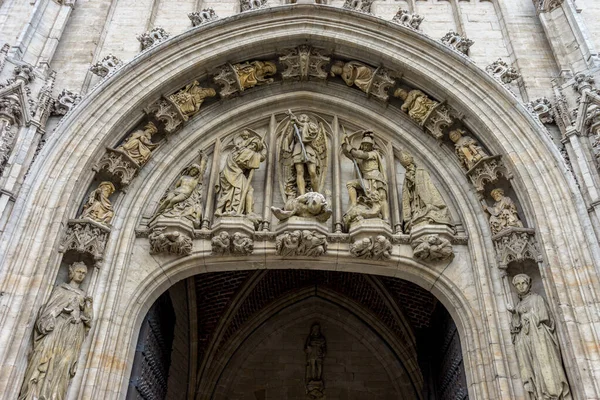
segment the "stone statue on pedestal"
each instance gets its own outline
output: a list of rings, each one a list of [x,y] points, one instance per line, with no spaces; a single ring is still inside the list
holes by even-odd
[[[481,160],[489,156],[477,142],[472,137],[465,135],[465,132],[459,129],[450,131],[449,136],[455,147],[455,151],[458,158],[462,165],[468,170],[472,168]]]
[[[324,383],[322,378],[323,368],[323,361],[326,355],[327,348],[326,345],[326,340],[321,332],[320,323],[314,323],[311,328],[311,331],[308,337],[307,337],[304,350],[306,355],[306,373],[305,377],[306,385],[306,393],[313,399],[324,397]]]
[[[83,342],[90,328],[93,317],[92,298],[79,288],[87,273],[87,266],[83,263],[74,263],[69,268],[69,283],[63,283],[55,288],[46,304],[40,310],[34,327],[33,340],[33,348],[29,356],[25,377],[18,400],[65,399],[70,380],[74,377],[77,369],[77,362]]]
[[[145,125],[143,130],[138,130],[134,132],[116,149],[125,153],[140,166],[144,165],[150,158],[152,151],[159,145],[151,142],[151,137],[159,131],[152,121],[149,123]]]
[[[518,215],[515,203],[508,197],[504,195],[504,190],[499,188],[492,190],[490,194],[495,201],[495,204],[491,207],[484,205],[484,208],[490,215],[489,221],[492,234],[495,235],[511,227],[523,228],[523,224]]]
[[[419,90],[412,90],[408,92],[406,90],[399,88],[394,92],[394,96],[404,101],[401,107],[401,111],[407,112],[409,117],[419,124],[423,126],[427,117],[433,108],[439,104],[439,103],[429,98],[426,94]]]
[[[555,322],[546,301],[539,295],[531,292],[531,277],[525,274],[518,274],[513,278],[512,282],[519,296],[519,300],[512,315],[511,328],[512,340],[516,351],[520,373],[528,399],[533,400],[540,400],[551,399],[564,400],[571,399],[570,389],[562,363]]]
[[[110,224],[114,215],[114,211],[109,198],[115,191],[114,184],[108,181],[104,181],[99,184],[97,189],[96,189],[89,194],[87,201],[83,208],[80,218],[85,219],[85,218],[105,224]]]

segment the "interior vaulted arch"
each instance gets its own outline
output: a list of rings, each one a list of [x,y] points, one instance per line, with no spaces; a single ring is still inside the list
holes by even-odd
[[[533,119],[510,93],[464,58],[419,33],[389,24],[367,15],[312,5],[294,5],[250,13],[200,27],[171,39],[130,62],[97,87],[64,119],[30,171],[23,194],[15,205],[4,243],[2,277],[9,276],[20,296],[12,298],[1,324],[1,342],[10,344],[0,349],[0,359],[5,367],[0,372],[0,391],[17,395],[28,344],[25,333],[50,286],[41,282],[54,282],[60,261],[56,251],[67,219],[74,217],[93,177],[91,166],[140,121],[143,109],[164,94],[172,93],[194,79],[206,78],[218,65],[274,55],[283,47],[309,43],[347,59],[355,59],[402,73],[404,82],[420,88],[465,115],[464,122],[494,154],[502,154],[514,177],[512,183],[530,227],[535,227],[545,266],[541,273],[549,300],[564,307],[552,306],[557,317],[560,335],[579,338],[563,348],[566,367],[572,380],[585,382],[578,396],[589,398],[597,397],[596,370],[589,364],[598,357],[596,347],[576,345],[585,342],[583,331],[597,339],[590,307],[596,306],[598,247],[585,232],[590,222],[583,205],[572,194],[575,184],[557,152]],[[196,157],[196,152],[223,134],[264,121],[291,108],[317,111],[374,129],[399,148],[408,148],[436,179],[469,237],[468,244],[458,246],[453,264],[430,266],[413,260],[409,254],[398,254],[392,262],[367,262],[350,258],[339,245],[316,263],[308,265],[306,259],[287,260],[285,267],[352,271],[400,277],[431,291],[447,308],[461,331],[469,389],[474,398],[496,399],[515,398],[522,394],[513,377],[515,360],[509,349],[510,337],[499,271],[491,266],[495,264],[486,218],[475,194],[449,149],[442,148],[397,108],[383,104],[357,91],[332,82],[290,82],[262,87],[209,105],[161,147],[127,190],[114,201],[116,213],[102,266],[96,271],[94,291],[113,289],[114,297],[99,297],[101,314],[86,347],[85,369],[73,379],[82,398],[110,398],[123,394],[139,327],[148,307],[173,283],[198,273],[239,269],[241,260],[250,263],[253,269],[280,267],[281,259],[272,257],[267,248],[245,259],[212,257],[208,241],[188,257],[149,256],[147,239],[135,235],[177,173]],[[572,280],[595,283],[584,288],[587,297],[569,290],[557,291]],[[572,309],[577,309],[578,324],[572,324]]]

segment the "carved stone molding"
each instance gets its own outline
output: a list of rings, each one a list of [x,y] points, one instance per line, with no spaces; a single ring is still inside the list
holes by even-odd
[[[240,0],[240,11],[243,12],[254,10],[256,10],[268,7],[267,0]]]
[[[500,58],[491,64],[486,67],[486,70],[490,75],[504,84],[509,84],[517,79],[521,76],[516,69],[517,68],[512,67]]]
[[[162,98],[153,103],[144,110],[147,114],[160,121],[163,122],[165,131],[169,134],[172,134],[182,127],[184,121],[184,117],[180,112],[176,105],[166,99]]]
[[[101,60],[90,66],[89,70],[96,75],[104,78],[112,74],[123,65],[123,61],[110,53]]]
[[[212,8],[207,8],[200,11],[193,12],[187,14],[192,23],[193,27],[196,27],[218,19],[219,18],[216,13]]]
[[[191,254],[193,247],[193,225],[191,221],[183,218],[166,218],[160,217],[152,221],[148,237],[150,245],[150,254],[164,253],[168,253],[185,256]]]
[[[142,51],[152,47],[164,41],[169,38],[169,34],[165,30],[164,28],[160,27],[156,27],[151,30],[145,33],[136,36],[137,40],[141,42]]]
[[[467,38],[463,37],[459,34],[453,31],[449,31],[445,36],[441,38],[441,42],[460,53],[465,55],[469,55],[468,54],[469,49],[475,42]]]
[[[276,236],[276,254],[284,257],[295,256],[318,257],[326,253],[328,244],[326,236],[316,231],[306,230],[294,230],[285,232]]]
[[[111,148],[107,148],[107,151],[104,155],[91,169],[97,172],[105,171],[112,177],[114,181],[119,182],[122,187],[128,186],[136,175],[140,167],[136,162],[123,151]]]
[[[221,86],[220,95],[222,99],[230,96],[237,92],[241,92],[245,90],[253,87],[271,83],[275,80],[271,78],[278,71],[275,63],[268,61],[253,61],[237,64],[226,64],[217,68],[217,73],[213,76],[213,81],[217,84]]]
[[[374,1],[375,0],[345,0],[344,5],[343,3],[343,8],[347,9],[361,12],[366,13],[371,13],[371,7]]]
[[[483,192],[486,184],[490,183],[491,184],[496,183],[500,177],[504,177],[508,179],[512,179],[512,174],[509,172],[504,163],[501,155],[494,155],[496,156],[485,157],[478,162],[466,173],[469,178],[478,192]]]
[[[65,115],[82,100],[82,96],[76,93],[66,89],[62,89],[64,90],[59,94],[57,98],[54,102],[51,111],[53,115]]]
[[[374,237],[367,237],[357,240],[350,245],[350,252],[352,256],[363,259],[382,260],[386,260],[391,257],[392,247],[391,241],[385,235],[378,235]]]
[[[326,65],[331,61],[330,57],[324,56],[321,50],[313,48],[307,45],[302,45],[295,48],[284,50],[284,54],[279,57],[279,62],[285,66],[285,70],[281,72],[282,79],[295,79],[306,80],[310,77],[321,79],[326,79],[328,75],[325,69]]]
[[[561,6],[564,0],[534,0],[536,4],[538,12],[549,12],[553,11]]]
[[[222,231],[212,237],[211,242],[212,253],[218,255],[228,255],[247,256],[253,253],[254,247],[254,242],[251,236],[245,233],[239,232],[235,232],[231,234],[227,231]]]
[[[59,250],[62,253],[69,251],[91,256],[97,262],[102,260],[105,248],[110,232],[110,227],[89,219],[73,219],[68,222],[66,233],[60,245]]]
[[[419,26],[424,19],[425,18],[417,14],[411,14],[408,10],[404,9],[399,9],[395,16],[393,17],[392,21],[398,24],[415,30],[419,30]]]
[[[546,124],[555,123],[555,116],[552,104],[547,98],[541,97],[534,100],[525,104],[526,108],[535,116],[539,119],[541,123]]]
[[[511,227],[492,237],[494,243],[494,247],[499,268],[506,269],[511,262],[521,262],[527,260],[537,262],[541,262],[541,256],[537,248],[534,229]]]

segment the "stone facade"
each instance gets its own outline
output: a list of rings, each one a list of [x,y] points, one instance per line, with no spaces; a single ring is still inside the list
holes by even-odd
[[[513,341],[515,308],[523,303],[510,283],[515,275],[527,273],[534,291],[545,301],[563,359],[554,362],[564,372],[573,399],[600,399],[596,316],[600,294],[600,180],[599,153],[600,65],[597,57],[599,8],[594,0],[418,1],[333,2],[289,5],[270,0],[249,8],[239,1],[81,1],[39,0],[33,3],[9,1],[0,4],[0,211],[0,399],[16,399],[36,355],[29,355],[32,335],[42,334],[36,318],[56,285],[66,281],[69,265],[85,263],[89,269],[81,290],[94,299],[92,328],[80,347],[77,371],[55,388],[57,397],[92,399],[126,398],[130,374],[143,366],[134,355],[139,333],[149,333],[147,313],[160,295],[177,281],[185,280],[187,314],[182,310],[183,296],[173,297],[176,326],[173,342],[177,351],[195,354],[185,381],[166,377],[168,361],[160,365],[161,386],[185,387],[189,399],[218,383],[200,359],[232,367],[224,372],[219,397],[242,398],[253,385],[255,396],[287,396],[282,391],[260,392],[266,381],[247,372],[274,346],[291,346],[274,327],[284,327],[302,348],[316,314],[332,353],[323,360],[335,369],[337,351],[351,345],[372,369],[385,364],[386,349],[364,344],[355,332],[344,328],[321,300],[308,300],[317,312],[294,321],[284,319],[303,312],[263,321],[273,329],[248,338],[250,344],[234,354],[229,340],[241,337],[271,305],[260,296],[253,300],[251,283],[273,295],[285,278],[253,270],[301,270],[353,272],[366,281],[374,275],[417,285],[444,304],[452,318],[442,327],[450,343],[438,343],[445,367],[430,378],[444,387],[437,398],[495,399],[525,399],[534,388],[522,373]],[[276,365],[294,376],[294,399],[310,386],[301,375],[304,356],[281,352]],[[401,382],[416,381],[418,366],[401,378],[394,366],[374,385],[406,395]],[[419,308],[432,312],[431,298],[412,303],[404,296],[408,309],[400,313],[416,329],[429,325]],[[341,375],[340,385],[364,386],[356,396],[378,396],[358,374],[354,382]],[[403,347],[413,343],[410,330],[389,328]],[[218,17],[191,23],[187,16],[210,8]],[[419,17],[418,29],[392,20],[399,14]],[[324,390],[331,399],[344,396],[324,374]],[[370,304],[373,327],[385,318]],[[456,362],[464,367],[464,380],[456,378]],[[82,226],[101,230],[101,238],[91,235]],[[361,300],[361,293],[343,293],[351,301]],[[247,371],[236,385],[231,379],[238,371]],[[216,294],[212,288],[220,282],[228,285]],[[198,310],[199,305],[213,302],[215,308]],[[442,385],[449,378],[460,385]],[[320,196],[301,197],[315,190]]]

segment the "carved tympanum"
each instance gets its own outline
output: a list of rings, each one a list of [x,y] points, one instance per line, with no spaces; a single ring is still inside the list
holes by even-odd
[[[571,399],[570,388],[563,366],[556,329],[556,325],[552,312],[543,297],[531,291],[531,277],[525,274],[518,274],[513,278],[512,282],[519,296],[519,300],[512,315],[510,328],[519,366],[519,370],[525,391],[529,399]]]
[[[431,180],[428,172],[422,168],[416,166],[412,156],[406,152],[402,152],[400,159],[401,164],[406,170],[402,192],[402,216],[405,234],[410,232],[413,227],[426,224],[451,226],[452,223],[449,211],[445,203],[438,190]]]
[[[304,348],[306,356],[306,371],[305,376],[306,394],[313,399],[318,399],[324,397],[323,365],[323,362],[327,352],[326,340],[321,331],[320,323],[314,323],[311,327],[310,333],[306,340]]]
[[[61,284],[54,289],[47,302],[39,311],[35,324],[33,336],[33,348],[29,356],[23,384],[18,399],[23,400],[52,399],[64,399],[71,379],[76,375],[77,363],[83,342],[90,328],[93,317],[92,300],[80,287],[88,271],[85,263],[73,263],[69,268],[69,282]]]
[[[90,193],[87,201],[83,208],[80,218],[83,219],[89,219],[106,225],[110,224],[114,215],[114,211],[111,203],[109,197],[115,192],[115,188],[112,182],[105,181],[100,183],[97,188]]]
[[[344,218],[349,226],[353,222],[357,220],[377,218],[388,220],[389,216],[387,195],[388,191],[387,179],[383,162],[383,158],[379,150],[375,146],[373,132],[369,131],[363,132],[359,148],[353,147],[346,136],[342,145],[342,153],[353,162],[356,178],[346,183],[348,191],[350,203],[350,207]]]
[[[326,236],[315,231],[305,230],[295,230],[282,233],[276,237],[276,251],[277,255],[286,256],[298,256],[317,257],[323,255],[327,250],[327,238]]]
[[[518,215],[516,206],[512,199],[505,195],[503,189],[497,188],[492,190],[490,194],[495,201],[494,205],[490,207],[484,204],[484,209],[490,214],[489,222],[492,233],[492,235],[496,235],[511,227],[523,228],[523,224]]]
[[[304,218],[312,218],[319,222],[325,222],[332,216],[332,211],[325,197],[321,194],[317,192],[309,192],[294,199],[291,199],[286,202],[284,209],[273,207],[271,209],[276,218],[282,221],[286,220],[294,216]]]
[[[352,256],[359,258],[377,260],[386,260],[391,257],[392,245],[389,239],[383,235],[378,235],[374,237],[368,237],[357,240],[350,245],[350,252]]]

